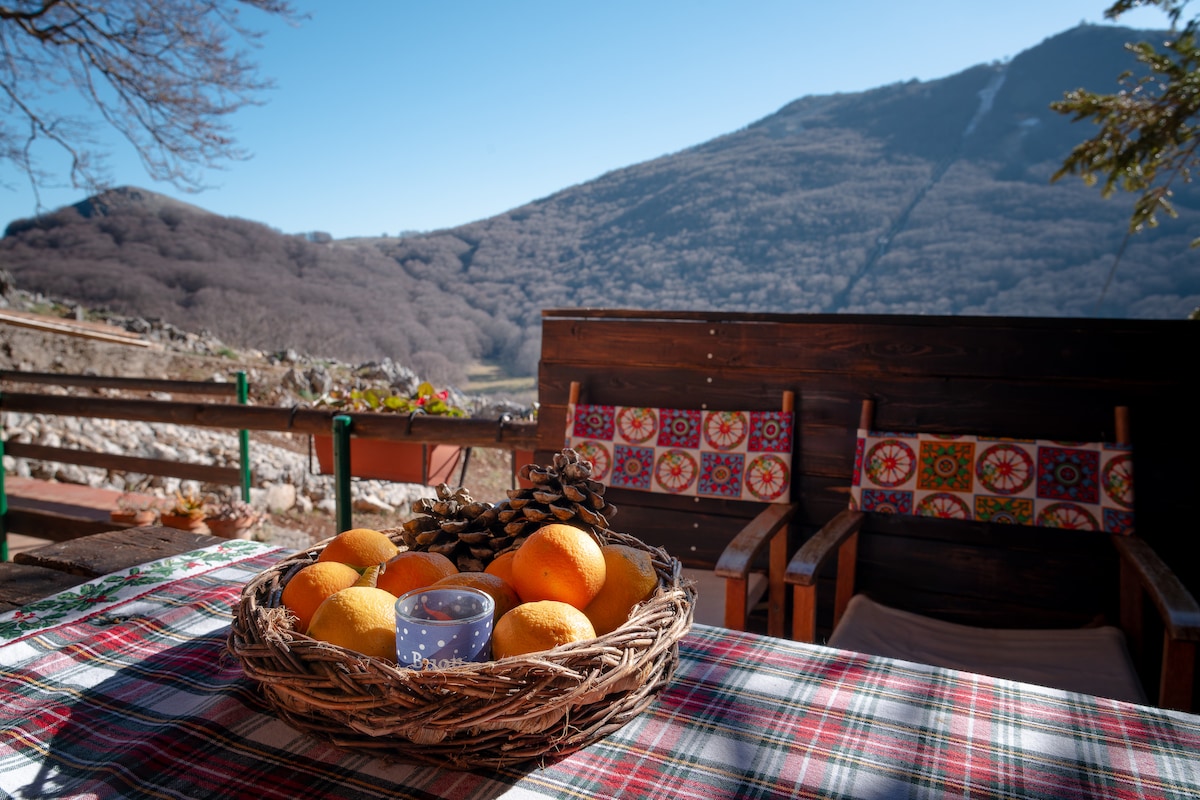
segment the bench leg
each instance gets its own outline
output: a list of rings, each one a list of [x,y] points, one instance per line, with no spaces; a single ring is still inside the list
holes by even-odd
[[[1159,707],[1192,712],[1193,691],[1196,661],[1196,643],[1191,641],[1175,640],[1164,634],[1163,655],[1159,699]]]
[[[726,578],[725,583],[726,594],[725,601],[725,616],[724,627],[734,630],[745,630],[747,613],[746,605],[747,589],[747,579],[740,579]]]
[[[784,580],[788,556],[788,528],[785,526],[772,537],[770,544],[768,580],[768,635],[780,638],[785,636],[785,620],[786,586]]]
[[[811,585],[793,585],[793,639],[802,642],[814,642],[816,630],[816,584]]]
[[[1120,559],[1119,580],[1120,625],[1127,638],[1129,647],[1140,667],[1144,664],[1146,654],[1144,624],[1144,591],[1137,572],[1127,559]]]
[[[855,591],[855,585],[858,532],[848,537],[839,547],[837,558],[837,581],[835,593],[835,599],[833,627],[837,627]]]
[[[858,533],[856,529],[852,533],[848,533],[837,547],[835,599],[833,612],[833,628],[837,627],[855,592]],[[793,639],[797,641],[816,642],[817,592],[818,578],[815,572],[804,577],[812,583],[793,583]],[[823,555],[817,565],[825,561]]]

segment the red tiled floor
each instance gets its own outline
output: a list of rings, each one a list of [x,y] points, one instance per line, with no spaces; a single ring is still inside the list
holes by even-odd
[[[117,501],[123,492],[80,485],[5,475],[4,488],[10,506],[42,509],[97,519],[107,519],[109,512],[117,507]],[[7,537],[10,560],[16,553],[49,544],[50,540],[10,532]],[[153,502],[155,498],[149,495],[134,495],[148,502]]]
[[[5,476],[4,481],[5,492],[11,497],[102,510],[106,512],[116,508],[117,500],[124,493],[120,491],[67,483],[12,476]],[[153,502],[155,498],[149,495],[133,495],[148,502]]]

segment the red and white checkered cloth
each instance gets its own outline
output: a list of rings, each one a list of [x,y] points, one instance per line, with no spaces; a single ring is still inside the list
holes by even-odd
[[[44,604],[41,621],[14,630],[15,613],[0,616],[0,788],[14,797],[254,798],[454,798],[624,797],[681,799],[726,797],[919,798],[1200,798],[1200,717],[704,626],[684,638],[675,680],[645,713],[609,737],[553,765],[479,774],[392,763],[322,743],[274,718],[236,661],[223,652],[232,607],[246,579],[282,556],[259,545],[231,543],[99,580],[56,597],[77,610],[54,620]]]

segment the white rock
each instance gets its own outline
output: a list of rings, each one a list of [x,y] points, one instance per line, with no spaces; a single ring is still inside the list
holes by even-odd
[[[183,458],[178,449],[159,442],[149,442],[142,451],[146,457],[164,460],[179,461],[192,460]]]
[[[266,507],[273,513],[282,513],[296,506],[296,487],[290,484],[275,484],[266,487],[265,500]]]
[[[58,468],[55,474],[56,478],[61,482],[85,485],[94,485],[92,477],[87,474],[84,469],[76,465],[66,464],[61,464]]]
[[[352,500],[352,508],[357,511],[372,513],[390,513],[394,512],[394,508],[381,500],[376,496],[367,494],[358,496]]]

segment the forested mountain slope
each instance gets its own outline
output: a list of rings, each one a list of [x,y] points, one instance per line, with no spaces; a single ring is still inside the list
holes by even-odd
[[[669,156],[620,169],[492,218],[446,230],[399,238],[320,241],[321,237],[285,235],[250,221],[223,218],[134,189],[96,198],[39,219],[15,221],[0,244],[0,261],[24,287],[169,320],[185,328],[217,330],[227,342],[270,348],[290,346],[343,358],[393,357],[425,374],[451,379],[460,365],[482,358],[527,374],[536,367],[541,308],[570,306],[721,309],[781,312],[849,312],[1181,318],[1200,304],[1200,254],[1187,246],[1200,232],[1200,193],[1183,186],[1176,198],[1181,217],[1130,241],[1112,281],[1109,274],[1125,236],[1129,198],[1105,199],[1075,178],[1050,185],[1049,177],[1072,147],[1092,132],[1052,112],[1047,105],[1077,85],[1108,90],[1132,62],[1122,45],[1147,33],[1081,25],[1002,63],[981,65],[937,81],[897,83],[867,92],[805,97],[740,130]]]

